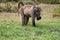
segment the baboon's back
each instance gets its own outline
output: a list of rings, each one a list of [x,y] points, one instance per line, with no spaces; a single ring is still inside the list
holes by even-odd
[[[22,7],[24,11],[24,14],[27,15],[31,15],[33,13],[34,9],[33,10],[33,5],[26,5]]]

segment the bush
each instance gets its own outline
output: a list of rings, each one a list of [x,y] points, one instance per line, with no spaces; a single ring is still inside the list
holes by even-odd
[[[0,6],[0,12],[14,12],[14,13],[18,12],[18,8],[17,4],[7,3],[6,2],[5,6]]]
[[[59,6],[53,10],[53,17],[60,16],[60,6]]]
[[[0,0],[0,4],[2,2],[12,2],[14,1],[17,2],[21,0]]]
[[[2,12],[3,11],[3,7],[0,6],[0,12]]]
[[[0,6],[0,12],[1,12],[5,11],[5,7],[3,6],[4,7]]]
[[[11,10],[11,12],[15,12],[14,13],[18,12],[18,6],[13,6]]]
[[[60,14],[58,13],[53,13],[53,17],[60,17]]]
[[[37,0],[37,2],[44,3],[55,4],[56,4],[60,3],[60,0]],[[32,0],[34,1],[36,0]]]
[[[60,6],[56,8],[54,10],[55,13],[60,13]]]
[[[39,3],[39,2],[42,3],[46,3],[55,4],[60,3],[60,0],[0,0],[0,2],[13,2],[13,1],[17,2],[21,1],[26,2],[31,1],[29,2],[34,1],[35,1]]]
[[[10,12],[11,12],[11,7],[12,7],[8,2],[5,6],[5,11]]]

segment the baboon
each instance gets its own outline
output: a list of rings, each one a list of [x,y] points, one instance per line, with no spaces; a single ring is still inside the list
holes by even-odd
[[[18,5],[18,10],[19,8],[18,13],[21,14],[22,22],[22,26],[27,25],[28,21],[29,21],[29,17],[31,17],[33,27],[34,25],[35,27],[35,19],[36,17],[38,21],[39,19],[40,21],[41,17],[40,13],[41,9],[35,5],[31,5],[29,4],[25,5],[23,2],[19,2]]]

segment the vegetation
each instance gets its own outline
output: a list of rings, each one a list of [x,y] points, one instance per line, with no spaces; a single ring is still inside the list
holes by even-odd
[[[34,1],[35,2],[46,3],[55,4],[59,4],[60,2],[60,0],[0,0],[0,2],[13,2],[13,1],[17,2],[21,1],[26,2],[30,1],[30,2]]]
[[[60,6],[59,6],[53,10],[53,17],[60,16]]]
[[[0,0],[0,2],[8,2],[3,4],[2,6],[0,5],[0,12],[4,12],[4,13],[0,13],[0,40],[60,40],[60,18],[56,18],[56,19],[50,18],[51,16],[49,14],[45,15],[45,13],[44,14],[42,14],[42,20],[39,21],[38,22],[36,22],[36,27],[33,27],[29,21],[28,25],[25,26],[22,26],[20,20],[19,19],[20,17],[17,17],[18,15],[17,14],[13,14],[18,11],[17,3],[14,3],[13,1],[18,2],[19,0]],[[50,4],[57,4],[60,3],[60,0],[21,0],[25,2],[27,1],[27,2],[29,1],[29,2],[32,2],[33,1],[34,3],[37,2],[37,3],[50,3]],[[53,11],[52,15],[53,17],[59,16],[60,17],[60,6],[57,7]],[[5,13],[5,12],[14,12],[14,13],[12,13],[11,15],[9,13]],[[10,1],[11,3],[9,3]],[[52,22],[51,20],[53,20]],[[45,7],[43,8],[44,9]],[[47,16],[47,15],[49,15]],[[52,19],[50,20],[50,19]],[[59,21],[58,20],[59,19]],[[13,3],[12,3],[13,2]],[[12,3],[12,4],[11,3]],[[4,5],[4,6],[3,6]],[[47,19],[48,18],[48,19]],[[57,21],[56,21],[57,20]]]
[[[0,6],[0,12],[2,12],[4,10],[3,7]]]
[[[34,27],[29,23],[27,26],[21,26],[21,23],[17,21],[11,20],[10,21],[4,20],[0,20],[0,40],[60,40],[60,21],[54,22],[38,22],[36,25],[38,26]]]
[[[11,12],[11,6],[8,2],[5,6],[7,12]]]
[[[15,3],[15,5],[12,5],[13,3],[12,4],[8,2],[8,4],[7,2],[4,6],[0,6],[0,12],[12,12],[16,13],[18,11],[18,7]]]
[[[59,4],[60,2],[59,3],[60,0],[37,0],[38,2],[43,3],[54,4]]]

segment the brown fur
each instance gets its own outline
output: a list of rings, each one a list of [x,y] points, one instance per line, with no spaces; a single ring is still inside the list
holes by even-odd
[[[35,6],[36,5],[23,5],[23,2],[21,2],[17,5],[21,7],[18,7],[19,11],[18,9],[19,12],[17,13],[21,14],[22,18],[22,25],[26,25],[28,23],[29,19],[30,16],[32,20],[32,25],[35,26],[35,17],[37,17],[37,20],[41,19],[40,12],[40,8]]]

